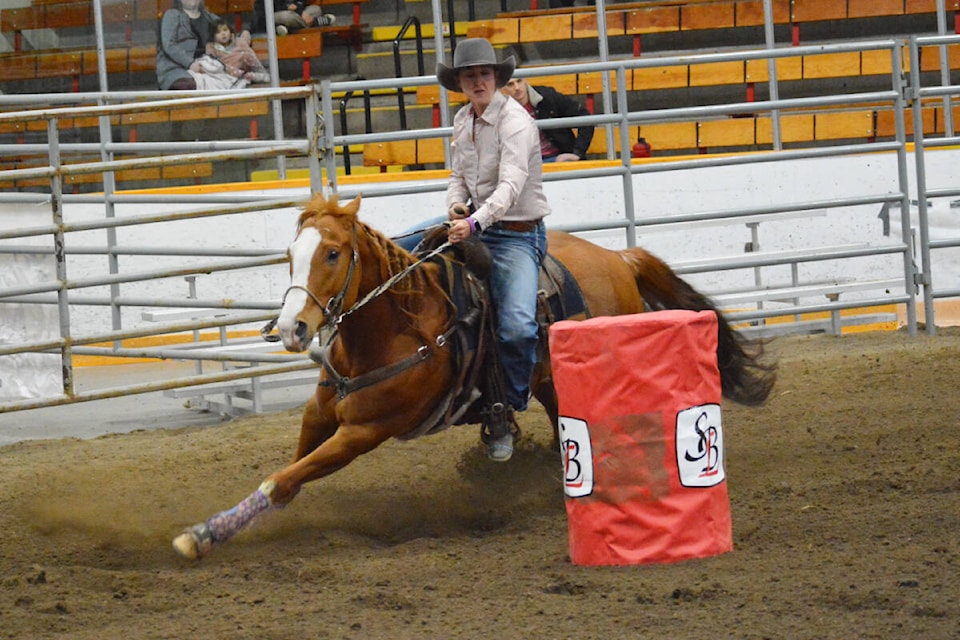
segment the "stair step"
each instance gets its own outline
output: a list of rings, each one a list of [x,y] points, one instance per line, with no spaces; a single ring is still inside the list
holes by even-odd
[[[391,25],[387,26],[372,27],[371,31],[371,38],[373,42],[386,42],[391,43],[397,36],[401,29],[401,25]],[[433,41],[435,34],[434,23],[421,23],[421,35],[423,39]],[[467,30],[465,22],[458,22],[455,26],[455,32],[458,37],[466,37]],[[403,41],[413,41],[416,37],[416,29],[412,26],[404,33]],[[445,22],[442,26],[442,32],[445,37],[449,36],[449,24]]]

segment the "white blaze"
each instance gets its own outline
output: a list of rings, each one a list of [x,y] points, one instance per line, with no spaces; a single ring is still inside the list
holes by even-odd
[[[291,272],[291,285],[303,287],[307,287],[313,256],[322,241],[321,235],[317,229],[308,227],[301,232],[290,248]],[[307,293],[301,289],[290,289],[287,293],[278,321],[278,329],[282,335],[289,335],[293,330],[296,324],[296,317],[303,309],[307,300]]]

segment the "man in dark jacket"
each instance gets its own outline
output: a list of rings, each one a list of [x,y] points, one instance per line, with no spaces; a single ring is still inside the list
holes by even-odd
[[[583,116],[590,115],[586,108],[577,101],[560,93],[551,87],[529,85],[524,78],[511,78],[504,88],[504,92],[519,102],[536,119]],[[558,162],[582,160],[586,155],[594,134],[594,127],[582,126],[575,132],[569,128],[540,129],[541,153],[544,162]]]

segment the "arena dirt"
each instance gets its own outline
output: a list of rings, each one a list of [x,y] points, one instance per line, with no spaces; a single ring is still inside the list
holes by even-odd
[[[188,638],[289,639],[540,638],[563,639],[667,638],[820,639],[882,638],[953,639],[960,637],[960,394],[960,332],[943,330],[934,338],[889,333],[778,339],[769,348],[780,356],[780,380],[768,405],[756,410],[725,404],[723,410],[735,550],[722,556],[667,565],[588,568],[573,566],[568,559],[560,464],[543,411],[532,410],[523,418],[524,440],[513,461],[503,466],[486,462],[474,428],[461,428],[409,443],[391,442],[327,479],[309,485],[287,509],[270,515],[198,563],[176,557],[169,541],[183,528],[238,502],[292,455],[298,431],[297,411],[236,420],[215,427],[152,431],[84,440],[33,441],[0,448],[0,638]]]

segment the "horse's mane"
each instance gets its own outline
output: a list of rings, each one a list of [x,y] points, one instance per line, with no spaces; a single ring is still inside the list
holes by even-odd
[[[359,219],[356,206],[352,203],[341,207],[335,194],[327,198],[320,194],[309,201],[298,219],[297,227],[298,233],[309,219],[325,215],[346,220],[348,224],[356,226],[357,232],[357,241],[366,243],[378,260],[379,266],[379,277],[382,282],[413,264],[417,260],[413,255],[393,242],[381,232]],[[411,326],[419,330],[420,324],[418,310],[427,287],[436,284],[431,282],[424,270],[419,268],[413,270],[384,293],[394,299]],[[446,296],[441,287],[437,287],[442,295]]]

